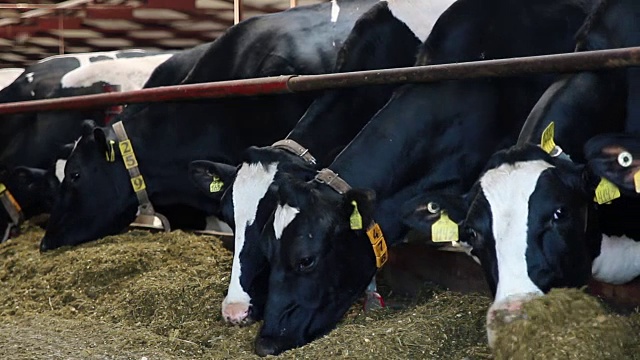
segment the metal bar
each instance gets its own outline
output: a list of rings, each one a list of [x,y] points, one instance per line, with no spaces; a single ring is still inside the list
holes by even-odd
[[[640,66],[640,47],[615,49],[515,58],[426,66],[381,70],[301,76],[290,79],[289,88],[295,92],[352,87],[365,85],[398,84],[416,82],[432,82],[445,80],[468,79],[487,77],[501,77],[518,76],[539,73],[571,72],[602,69],[608,69],[633,66]]]
[[[568,72],[602,69],[609,69],[633,66],[640,66],[640,47],[627,48],[494,60],[392,69],[318,75],[295,75],[184,85],[170,86],[137,90],[128,92],[114,93],[0,104],[0,114],[36,111],[65,110],[102,107],[108,105],[119,104],[186,100],[299,92],[327,89],[333,89],[369,85],[432,82],[444,80],[467,79],[486,77],[499,77],[518,76],[537,73]]]
[[[97,108],[115,104],[157,102],[162,102],[180,100],[190,100],[208,98],[220,98],[236,96],[245,96],[267,94],[284,93],[291,92],[287,88],[288,81],[293,75],[275,77],[241,80],[225,81],[210,83],[170,86],[122,92],[108,93],[43,100],[17,102],[5,104],[0,104],[0,114],[6,114],[36,111],[71,110]]]

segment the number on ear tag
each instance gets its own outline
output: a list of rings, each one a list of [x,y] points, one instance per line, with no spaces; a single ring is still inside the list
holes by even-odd
[[[456,242],[459,240],[458,233],[458,225],[453,221],[449,218],[447,212],[443,210],[440,217],[432,226],[432,242]]]
[[[213,193],[221,191],[222,188],[224,184],[220,179],[219,177],[215,176],[214,176],[210,185],[210,192]]]
[[[140,175],[133,178],[131,178],[131,182],[134,192],[138,192],[146,189],[146,185],[142,176],[143,175]]]
[[[640,193],[640,171],[639,171],[634,174],[634,179],[635,189],[636,193]]]
[[[544,151],[550,154],[555,149],[556,145],[554,141],[554,136],[555,126],[554,122],[551,122],[545,129],[542,134],[540,146]]]
[[[602,178],[595,191],[595,196],[594,200],[599,204],[603,204],[611,202],[611,201],[620,197],[620,192],[617,186],[606,179]]]
[[[363,228],[362,219],[362,218],[358,210],[357,203],[354,199],[351,203],[354,207],[353,213],[351,214],[350,219],[350,228],[353,230],[359,230]]]

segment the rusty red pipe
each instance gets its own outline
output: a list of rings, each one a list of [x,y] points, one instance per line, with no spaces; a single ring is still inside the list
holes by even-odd
[[[371,85],[414,83],[473,78],[518,76],[539,73],[567,72],[640,66],[640,47],[627,48],[495,60],[378,70],[316,75],[294,75],[183,85],[170,86],[137,90],[126,92],[101,94],[0,104],[0,114],[36,111],[67,110],[104,107],[108,105],[153,102],[172,101],[288,93]]]

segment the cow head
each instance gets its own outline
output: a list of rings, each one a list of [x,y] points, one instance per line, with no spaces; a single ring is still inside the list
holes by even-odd
[[[373,203],[373,192],[353,189],[342,195],[325,185],[315,181],[307,182],[291,177],[284,177],[278,181],[277,206],[263,233],[262,239],[259,244],[270,266],[268,291],[263,324],[255,343],[256,352],[260,355],[276,354],[291,348],[304,345],[334,328],[349,307],[362,293],[376,271],[375,257],[370,243],[365,233],[368,224],[372,223]],[[363,229],[351,230],[350,219],[354,212],[354,202],[362,219]]]
[[[471,248],[471,254],[479,260],[495,298],[487,316],[489,343],[493,342],[492,323],[496,320],[504,321],[520,315],[523,302],[532,297],[541,295],[556,287],[577,287],[585,285],[591,276],[591,262],[599,252],[598,244],[602,237],[595,216],[595,191],[602,175],[617,182],[618,171],[604,172],[590,166],[579,165],[562,156],[552,157],[537,146],[521,145],[494,154],[485,171],[461,201],[451,201],[441,197],[437,200],[425,198],[406,215],[408,225],[416,227],[416,223],[421,223],[422,229],[430,228],[433,218],[422,215],[422,209],[430,203],[440,201],[438,207],[453,213],[466,213],[465,219],[459,222],[460,241]],[[597,152],[587,150],[587,159],[592,160]]]
[[[266,299],[268,278],[268,262],[255,244],[259,241],[261,232],[277,205],[275,193],[277,189],[275,181],[283,174],[306,180],[312,178],[316,171],[300,157],[290,152],[271,147],[250,147],[243,155],[243,163],[237,168],[224,164],[205,161],[195,161],[190,164],[190,176],[198,188],[209,196],[219,196],[219,192],[224,192],[221,199],[221,214],[225,222],[234,227],[235,251],[227,296],[223,301],[221,311],[224,320],[232,324],[245,324],[261,319]]]
[[[111,128],[98,128],[93,121],[86,121],[83,125],[83,133],[69,157],[64,167],[64,178],[61,184],[57,200],[53,207],[45,235],[40,244],[41,252],[66,245],[75,245],[119,232],[127,226],[135,217],[138,203],[131,187],[129,175],[124,167],[118,151],[113,151],[112,146],[118,146]],[[105,222],[102,217],[111,220]]]

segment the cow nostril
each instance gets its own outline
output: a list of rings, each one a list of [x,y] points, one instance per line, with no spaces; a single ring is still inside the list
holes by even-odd
[[[270,337],[266,337],[258,336],[255,342],[255,353],[258,355],[263,357],[269,355],[277,355],[278,347],[277,343],[274,338]]]

